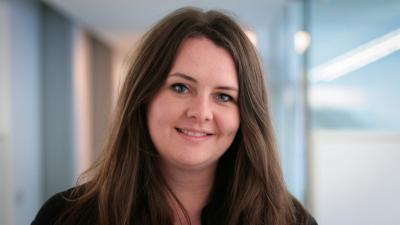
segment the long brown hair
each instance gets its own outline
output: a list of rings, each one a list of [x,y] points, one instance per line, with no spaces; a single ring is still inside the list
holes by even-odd
[[[147,107],[164,82],[170,70],[180,46],[186,39],[203,36],[211,40],[217,45],[227,50],[235,61],[239,84],[239,93],[240,127],[232,144],[218,162],[214,185],[208,205],[203,211],[203,224],[220,224],[237,225],[241,224],[260,225],[282,225],[307,224],[308,217],[306,211],[287,191],[280,166],[269,111],[263,72],[255,49],[238,24],[230,17],[220,11],[210,11],[204,12],[195,8],[182,8],[168,15],[145,34],[133,60],[120,95],[112,130],[106,147],[102,156],[88,172],[94,174],[89,182],[75,188],[73,195],[68,197],[73,199],[70,207],[59,221],[62,224],[77,224],[126,225],[130,224],[145,225],[173,224],[173,212],[167,200],[168,194],[174,196],[163,177],[158,164],[158,154],[151,140],[146,122]]]

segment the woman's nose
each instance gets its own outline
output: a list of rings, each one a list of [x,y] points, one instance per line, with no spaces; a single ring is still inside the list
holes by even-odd
[[[210,100],[208,96],[197,96],[189,102],[186,114],[187,117],[198,120],[200,122],[211,121],[213,118],[212,102]]]

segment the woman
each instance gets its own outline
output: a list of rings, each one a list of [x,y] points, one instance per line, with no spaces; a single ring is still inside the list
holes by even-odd
[[[317,224],[295,198],[290,195],[285,186],[274,140],[262,70],[254,47],[236,22],[221,12],[215,11],[204,12],[193,8],[185,8],[176,11],[166,17],[145,35],[129,71],[118,103],[117,114],[111,136],[102,158],[88,171],[93,174],[90,181],[65,192],[57,194],[47,201],[31,224],[82,224],[121,225],[198,224],[300,225]]]

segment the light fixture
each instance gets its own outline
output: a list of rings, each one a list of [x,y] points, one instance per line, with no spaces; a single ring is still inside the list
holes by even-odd
[[[311,38],[309,33],[305,31],[297,31],[294,36],[294,45],[295,51],[299,54],[303,54],[308,48],[310,46]]]
[[[330,81],[347,74],[360,68],[365,66],[390,54],[400,49],[400,28],[379,38],[373,40],[332,60],[314,68],[310,72],[310,82],[315,83],[321,81]]]
[[[254,46],[257,46],[257,36],[254,32],[249,30],[245,30],[245,32],[246,36],[247,36]]]

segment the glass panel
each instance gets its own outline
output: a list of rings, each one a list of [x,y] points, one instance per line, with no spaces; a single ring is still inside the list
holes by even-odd
[[[400,2],[395,0],[387,1],[342,1],[313,1],[311,16],[312,20],[311,32],[313,41],[310,56],[310,63],[311,69],[309,75],[311,83],[309,93],[312,115],[312,125],[314,129],[361,129],[400,130],[400,120],[398,119],[400,107],[400,74]]]
[[[309,82],[308,97],[310,108],[311,142],[310,147],[310,195],[312,210],[319,224],[330,225],[373,225],[380,224],[391,225],[400,224],[400,217],[398,203],[400,199],[400,177],[396,174],[400,169],[399,161],[400,157],[400,73],[400,1],[396,0],[375,1],[371,0],[311,0],[311,9],[310,13],[311,23],[310,29],[312,40],[310,49],[308,74]]]

